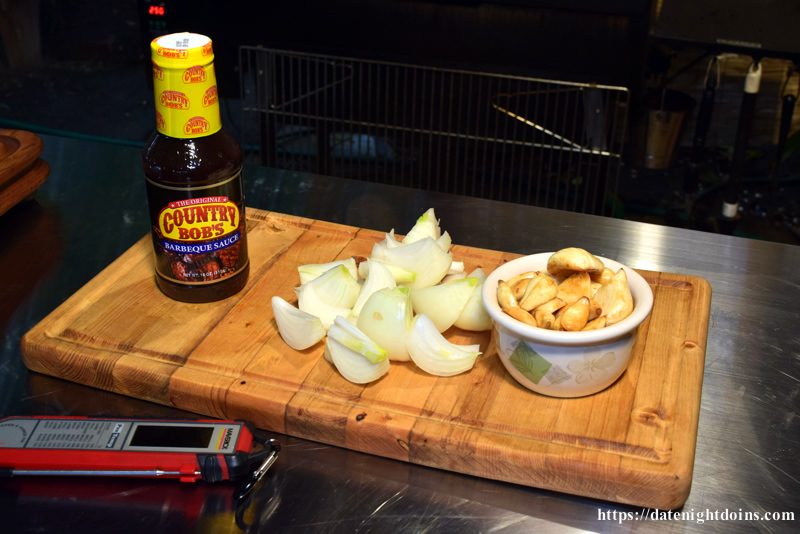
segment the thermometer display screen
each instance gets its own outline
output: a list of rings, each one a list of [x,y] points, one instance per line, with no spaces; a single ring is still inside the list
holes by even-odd
[[[191,448],[208,448],[214,431],[212,426],[176,426],[148,425],[138,424],[130,442],[130,446],[137,447]]]

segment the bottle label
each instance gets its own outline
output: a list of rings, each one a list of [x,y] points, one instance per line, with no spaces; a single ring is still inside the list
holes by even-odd
[[[218,282],[239,272],[247,266],[246,226],[240,172],[227,180],[208,186],[179,188],[158,184],[148,179],[147,182],[157,274],[167,280],[185,285],[203,285]]]
[[[172,138],[193,138],[211,135],[221,129],[221,124],[216,81],[213,62],[205,65],[194,65],[183,68],[163,67],[153,64],[154,91],[156,114],[156,127],[159,132]]]

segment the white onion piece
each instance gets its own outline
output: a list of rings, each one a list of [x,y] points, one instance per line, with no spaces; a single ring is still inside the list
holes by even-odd
[[[394,278],[396,284],[411,284],[415,279],[417,274],[397,266],[385,263],[385,262],[371,257],[368,261],[362,261],[358,267],[358,273],[361,278],[366,279],[368,275],[369,267],[369,263],[378,262],[384,265],[390,272]]]
[[[372,294],[364,305],[358,318],[358,328],[381,346],[387,350],[389,358],[396,361],[409,361],[409,357],[406,345],[406,336],[413,317],[411,300],[408,288],[381,289]]]
[[[463,279],[467,277],[466,273],[460,272],[462,273],[458,273],[448,274],[442,279],[441,284],[444,284],[454,282],[454,281]]]
[[[450,235],[446,230],[436,241],[437,244],[443,251],[448,252],[452,244],[452,240]]]
[[[277,324],[279,333],[284,341],[292,348],[298,350],[303,350],[319,342],[325,334],[325,329],[319,318],[315,316],[298,309],[279,296],[273,296],[271,300],[274,318]]]
[[[410,357],[421,370],[437,376],[451,376],[462,373],[471,369],[480,353],[478,344],[470,345],[458,345],[450,343],[441,335],[432,321],[424,315],[418,315],[413,322],[406,341]]]
[[[414,310],[418,314],[424,314],[435,324],[438,331],[443,332],[452,326],[460,315],[478,284],[478,280],[474,278],[465,278],[447,283],[419,289],[412,289],[411,298]]]
[[[325,358],[332,362],[340,374],[348,381],[358,384],[364,384],[372,382],[380,378],[387,373],[390,367],[389,359],[385,359],[377,363],[373,363],[357,352],[350,349],[329,336],[326,341]]]
[[[385,236],[384,242],[388,248],[395,248],[402,245],[401,241],[396,239],[395,233],[393,228]]]
[[[450,267],[448,271],[448,275],[455,274],[464,273],[465,269],[464,263],[461,261],[452,261]]]
[[[426,238],[430,238],[436,240],[440,238],[441,234],[441,230],[433,208],[428,208],[417,220],[415,224],[406,235],[402,244],[411,244]]]
[[[361,288],[357,280],[344,265],[339,265],[330,269],[318,277],[300,287],[313,286],[317,294],[322,301],[332,306],[348,308],[352,308],[356,301]]]
[[[385,262],[412,272],[416,274],[415,280],[409,286],[417,288],[432,286],[438,283],[446,274],[452,262],[451,254],[442,250],[432,238],[425,238],[410,244],[404,244],[399,247],[385,250]]]
[[[360,293],[360,285],[344,265],[337,265],[311,281],[295,289],[298,297],[298,307],[303,311],[319,318],[326,329],[330,327],[336,316],[348,316]]]
[[[351,311],[351,307],[345,307],[333,306],[327,303],[320,298],[312,282],[296,288],[295,291],[298,297],[298,305],[299,309],[318,318],[326,330],[330,328],[337,316],[347,317]]]
[[[351,257],[347,259],[318,264],[307,264],[298,266],[298,270],[301,285],[306,283],[318,277],[330,269],[339,265],[344,265],[348,270],[353,278],[358,278],[358,274],[355,259]]]
[[[492,326],[492,321],[485,308],[482,298],[482,287],[486,277],[482,269],[477,268],[468,275],[478,280],[478,283],[474,289],[472,294],[461,313],[454,323],[455,326],[462,329],[472,331],[480,331],[491,330]]]
[[[388,359],[388,355],[387,351],[364,333],[357,327],[342,317],[337,317],[328,332],[328,338],[333,339],[349,349],[361,355],[372,363],[376,363]]]
[[[377,261],[367,260],[361,264],[367,264],[367,274],[365,283],[362,285],[361,290],[353,307],[352,313],[355,317],[359,315],[364,304],[373,293],[382,289],[396,287],[396,283],[393,275],[385,265]]]
[[[394,231],[393,229],[388,233],[386,233],[384,239],[374,245],[370,255],[370,259],[375,259],[386,262],[386,254],[387,250],[402,246],[402,243],[395,238]]]
[[[388,249],[386,242],[382,241],[374,244],[369,258],[369,259],[374,260],[385,262],[386,260],[386,253]]]

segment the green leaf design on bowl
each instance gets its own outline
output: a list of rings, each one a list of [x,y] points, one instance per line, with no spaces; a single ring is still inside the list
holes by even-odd
[[[538,384],[551,368],[552,364],[523,342],[519,342],[511,355],[509,360],[512,364],[519,372],[533,383]]]

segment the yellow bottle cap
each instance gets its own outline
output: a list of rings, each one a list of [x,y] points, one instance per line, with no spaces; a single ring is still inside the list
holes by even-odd
[[[200,34],[185,32],[158,37],[151,41],[151,53],[153,63],[162,68],[185,68],[191,66],[205,66],[214,61],[212,41],[209,37]]]

